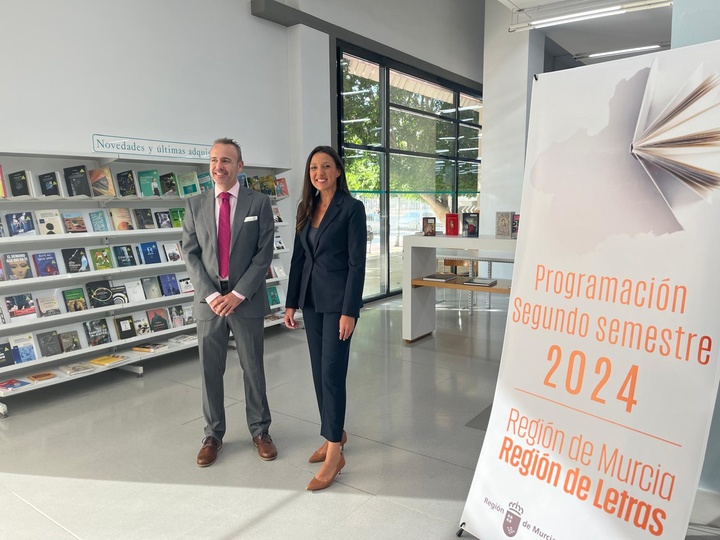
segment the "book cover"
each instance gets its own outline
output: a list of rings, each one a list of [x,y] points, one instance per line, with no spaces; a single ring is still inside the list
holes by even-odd
[[[65,168],[63,170],[67,189],[67,193],[69,197],[74,197],[78,196],[91,197],[92,193],[86,167],[82,165]]]
[[[160,188],[160,180],[158,171],[154,169],[152,170],[137,171],[138,184],[140,189],[140,195],[143,197],[152,197],[161,195]]]
[[[53,330],[52,331],[42,332],[36,334],[37,341],[39,350],[42,357],[48,357],[63,353],[57,331]]]
[[[119,339],[127,339],[137,336],[132,315],[123,315],[125,316],[116,317],[114,321],[116,326],[117,334]]]
[[[31,382],[36,383],[45,381],[58,377],[55,373],[51,371],[46,371],[40,373],[32,374],[27,377]]]
[[[134,228],[131,213],[129,208],[110,208],[109,210],[112,223],[115,231],[133,230]]]
[[[173,328],[180,327],[184,325],[184,311],[181,305],[171,306],[168,309],[168,314],[170,322]]]
[[[489,287],[493,286],[497,284],[497,280],[490,278],[474,278],[469,280],[464,281],[463,284],[468,285],[472,285],[482,287]]]
[[[169,197],[178,196],[177,184],[177,178],[175,172],[171,172],[160,175],[159,179],[160,183],[160,190],[163,197]]]
[[[31,212],[20,212],[18,213],[9,213],[5,215],[6,220],[10,236],[24,236],[35,235],[36,231]]]
[[[193,316],[193,308],[192,304],[188,304],[183,306],[183,325],[187,325],[194,324],[195,320]]]
[[[214,183],[209,172],[207,171],[198,174],[198,182],[201,193],[214,189]]]
[[[185,208],[170,208],[169,210],[171,222],[173,227],[183,228],[182,227],[185,212]]]
[[[285,197],[289,196],[289,192],[286,179],[283,177],[274,179],[275,191],[275,195],[278,197]]]
[[[64,222],[59,211],[55,209],[49,209],[45,210],[39,210],[35,211],[35,216],[37,223],[37,228],[40,235],[48,235],[61,234],[66,233],[63,224]]]
[[[0,389],[8,391],[9,390],[14,390],[30,384],[30,382],[19,379],[10,379],[5,381],[0,382]]]
[[[424,280],[432,281],[447,282],[454,280],[458,276],[452,273],[435,273],[421,278]]]
[[[173,227],[172,223],[170,219],[169,211],[156,211],[154,214],[156,223],[158,228],[171,228]]]
[[[518,235],[520,218],[520,214],[518,213],[513,213],[511,225],[511,238],[513,239],[517,239]]]
[[[93,365],[101,366],[105,367],[114,365],[129,359],[129,355],[112,354],[98,357],[90,360],[89,363]]]
[[[30,178],[31,178],[29,171],[22,170],[11,173],[8,174],[8,182],[10,186],[10,192],[13,197],[28,197],[32,196],[30,184],[31,184]]]
[[[185,334],[179,334],[168,338],[168,342],[179,344],[181,345],[189,343],[193,343],[197,341],[197,337],[193,335]]]
[[[278,286],[272,285],[274,286],[268,286],[266,291],[269,303],[271,308],[274,308],[282,305],[281,295]]]
[[[155,225],[151,209],[147,208],[138,208],[133,210],[135,217],[135,221],[138,229],[154,229]]]
[[[116,192],[110,167],[103,167],[96,169],[91,169],[89,172],[89,178],[93,197],[116,197]]]
[[[87,362],[76,362],[76,363],[65,365],[59,367],[60,371],[70,376],[79,375],[79,374],[91,372],[95,370],[95,367]]]
[[[42,195],[46,197],[55,196],[60,196],[60,180],[58,172],[49,172],[38,175],[38,181]]]
[[[496,229],[495,234],[496,238],[500,238],[507,239],[511,238],[512,230],[512,220],[513,212],[499,211],[501,212],[496,212]]]
[[[144,290],[141,281],[138,279],[129,281],[124,284],[129,302],[140,302],[146,300]]]
[[[275,233],[274,236],[274,250],[276,251],[285,250],[286,248],[283,240],[282,237],[279,233]]]
[[[60,274],[56,254],[53,252],[45,252],[43,253],[36,253],[32,255],[34,264],[38,277],[52,276]]]
[[[282,263],[277,263],[279,264],[273,265],[273,276],[276,278],[282,278],[286,277],[286,274],[283,266]]]
[[[81,247],[77,248],[65,248],[61,250],[62,255],[65,265],[65,267],[68,273],[75,273],[91,271],[90,264],[85,249]]]
[[[153,276],[149,276],[141,278],[141,282],[143,287],[144,294],[146,299],[153,299],[162,297],[162,291],[157,277]]]
[[[87,232],[87,226],[83,215],[81,212],[73,211],[67,211],[61,213],[65,228],[68,233],[83,233]]]
[[[62,314],[57,298],[53,295],[49,295],[35,298],[37,313],[38,317],[54,316]]]
[[[462,214],[462,218],[463,236],[470,237],[479,237],[479,232],[478,228],[479,224],[479,212],[466,212]]]
[[[164,296],[170,296],[180,294],[179,285],[176,278],[175,274],[164,274],[158,276],[158,278],[163,295]]]
[[[277,206],[273,205],[272,207],[273,217],[275,223],[282,223],[283,221],[280,210]]]
[[[267,175],[260,178],[260,191],[264,194],[270,197],[275,197],[276,193],[276,189],[275,178],[271,175]]]
[[[83,327],[87,338],[88,344],[91,347],[109,343],[111,342],[109,330],[105,317],[100,319],[92,320],[83,322]]]
[[[34,339],[32,334],[29,333],[20,335],[10,336],[8,340],[16,364],[28,362],[37,359],[37,356]]]
[[[138,352],[146,352],[151,353],[160,351],[168,349],[168,345],[161,343],[144,343],[132,347],[132,350]]]
[[[455,236],[459,235],[459,215],[456,213],[446,213],[446,219],[445,234],[451,236]]]
[[[90,257],[93,266],[95,270],[105,270],[110,269],[114,267],[109,247],[103,247],[101,248],[93,248],[89,249]]]
[[[13,281],[32,278],[34,277],[30,263],[28,253],[23,252],[21,253],[7,253],[3,254],[3,266],[7,281]]]
[[[110,289],[112,296],[112,303],[116,305],[129,303],[129,298],[127,292],[126,286],[121,284],[122,285],[111,285]]]
[[[7,198],[8,194],[7,186],[3,172],[2,166],[0,164],[0,198]]]
[[[181,251],[177,243],[163,243],[162,246],[166,256],[167,262],[176,262],[182,260]]]
[[[15,363],[11,348],[9,343],[5,341],[5,342],[0,343],[0,368],[9,366]]]
[[[99,280],[86,283],[86,288],[90,304],[92,308],[97,308],[109,306],[113,305],[112,297],[112,293],[110,289],[111,286],[110,281],[105,279],[106,280]]]
[[[32,293],[20,293],[20,294],[8,296],[5,297],[6,308],[11,319],[17,319],[27,317],[36,317],[36,308]]]
[[[436,217],[423,217],[422,220],[423,226],[422,224],[423,230],[423,236],[436,236]]]
[[[135,255],[133,251],[132,246],[128,245],[117,245],[113,246],[113,250],[118,267],[126,267],[133,266],[137,265],[137,261]]]
[[[169,329],[170,327],[167,311],[165,308],[154,308],[156,309],[147,310],[146,314],[149,322],[151,332],[157,332]]]
[[[80,340],[79,338],[78,331],[74,330],[59,333],[59,338],[61,345],[61,347],[64,353],[82,349],[81,348]]]
[[[150,326],[146,314],[141,314],[133,315],[133,321],[135,329],[137,335],[148,334],[151,332]]]
[[[139,244],[138,248],[140,252],[142,260],[144,264],[153,264],[162,263],[159,250],[157,243],[158,242],[152,241],[148,242],[144,242]]]
[[[177,187],[180,197],[189,197],[200,193],[197,173],[193,171],[188,172],[177,175]]]
[[[138,197],[139,195],[135,171],[130,170],[117,173],[116,177],[119,197]]]
[[[106,212],[103,208],[98,210],[89,212],[89,218],[92,229],[95,232],[102,232],[109,231],[110,229]]]
[[[63,297],[67,311],[68,312],[72,312],[81,311],[87,309],[87,304],[84,292],[82,288],[75,288],[62,291]]]
[[[181,294],[194,292],[194,288],[189,277],[186,277],[178,279],[178,283],[180,290]]]

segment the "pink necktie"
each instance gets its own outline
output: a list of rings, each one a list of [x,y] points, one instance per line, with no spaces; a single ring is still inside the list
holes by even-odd
[[[229,274],[229,256],[231,232],[230,223],[230,194],[223,191],[220,195],[221,200],[219,218],[217,239],[218,237],[218,257],[219,273],[221,278],[227,278]]]

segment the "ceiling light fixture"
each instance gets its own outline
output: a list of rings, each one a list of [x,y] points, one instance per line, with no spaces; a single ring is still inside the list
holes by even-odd
[[[557,5],[540,6],[530,9],[513,10],[512,20],[517,21],[508,27],[509,32],[537,29],[609,16],[644,10],[670,6],[673,4],[672,0],[641,0],[626,3],[611,5],[603,8],[553,15],[553,11],[559,13]],[[516,22],[522,17],[528,19],[523,22]],[[540,18],[544,14],[551,15]]]
[[[652,45],[609,51],[594,53],[589,53],[577,54],[572,57],[576,60],[585,59],[600,58],[632,54],[642,52],[667,48],[669,45],[657,44]]]

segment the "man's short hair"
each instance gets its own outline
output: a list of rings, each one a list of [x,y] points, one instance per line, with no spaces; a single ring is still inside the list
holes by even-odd
[[[215,139],[213,145],[218,144],[231,145],[235,147],[238,155],[238,160],[242,162],[242,151],[240,145],[233,139],[225,137]]]

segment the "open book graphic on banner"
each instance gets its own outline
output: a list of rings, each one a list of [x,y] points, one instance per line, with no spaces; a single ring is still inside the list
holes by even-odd
[[[714,189],[720,188],[720,75],[716,73],[706,75],[702,63],[695,71],[674,97],[668,102],[662,102],[656,91],[660,59],[656,59],[653,63],[648,79],[631,148],[631,152],[639,161],[667,203],[671,210],[704,199]]]

